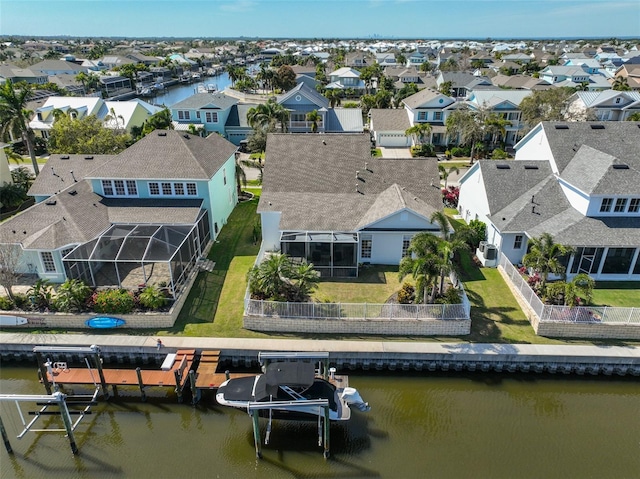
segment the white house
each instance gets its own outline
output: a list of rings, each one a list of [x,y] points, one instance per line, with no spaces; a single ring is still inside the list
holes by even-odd
[[[360,72],[354,69],[346,67],[343,67],[330,73],[329,76],[330,83],[325,87],[328,89],[345,89],[350,88],[356,90],[365,90],[365,85],[364,81],[360,79]]]
[[[632,114],[640,112],[640,92],[634,91],[624,91],[606,90],[597,92],[587,91],[589,92],[580,91],[575,93],[569,100],[567,108],[568,115],[573,119],[578,120],[586,120],[590,110],[599,121],[626,121]]]
[[[549,232],[557,243],[572,246],[575,251],[566,262],[568,277],[585,272],[597,280],[640,280],[640,158],[640,122],[543,122],[530,131],[516,146],[516,161],[478,161],[460,180],[459,211],[465,220],[478,219],[487,224],[487,241],[494,245],[514,263],[519,263],[526,252],[528,239]]]
[[[360,263],[385,264],[398,264],[407,251],[411,239],[416,233],[427,231],[438,234],[438,226],[430,221],[432,214],[443,209],[436,162],[413,159],[388,159],[371,157],[369,134],[337,134],[312,135],[272,134],[268,135],[262,193],[258,209],[262,224],[262,251],[277,250],[296,258],[307,259],[324,276],[357,276]]]

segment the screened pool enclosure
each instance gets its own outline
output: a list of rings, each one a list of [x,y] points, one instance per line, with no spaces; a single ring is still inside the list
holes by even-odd
[[[101,286],[115,286],[127,289],[136,289],[149,284],[166,285],[170,294],[174,299],[185,283],[189,274],[196,265],[197,260],[203,253],[210,239],[208,213],[202,209],[195,224],[180,225],[170,224],[114,224],[98,237],[78,246],[62,257],[67,277],[81,280],[96,287]]]
[[[306,232],[282,232],[281,237],[281,252],[295,259],[305,260],[313,265],[322,277],[358,277],[358,251],[359,237],[358,233],[348,232]]]

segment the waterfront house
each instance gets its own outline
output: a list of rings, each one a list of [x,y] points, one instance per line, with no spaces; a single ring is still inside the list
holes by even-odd
[[[173,293],[180,290],[197,261],[226,222],[237,201],[235,178],[235,146],[218,135],[202,138],[175,131],[156,130],[118,155],[53,155],[28,192],[39,200],[35,205],[0,224],[0,243],[12,245],[22,253],[19,268],[21,272],[59,283],[69,278],[80,278],[91,284],[136,287],[141,283],[165,281],[170,285]]]
[[[466,99],[471,90],[484,87],[489,88],[493,86],[491,82],[488,78],[481,76],[476,76],[471,73],[465,72],[440,72],[436,80],[438,90],[444,83],[451,82],[451,97],[461,100]]]
[[[88,73],[90,69],[69,61],[59,60],[45,60],[30,66],[29,69],[34,72],[39,72],[48,75],[68,74],[72,75],[76,75],[81,72]]]
[[[223,93],[219,92],[214,94],[208,93],[199,93],[191,96],[171,106],[171,112],[173,124],[176,130],[187,130],[190,124],[203,128],[206,134],[214,132],[224,136],[225,134],[225,125],[231,112],[232,107],[238,103],[238,100]]]
[[[566,263],[569,278],[579,273],[586,273],[597,280],[640,280],[640,159],[637,153],[640,149],[640,122],[541,122],[516,145],[516,161],[480,160],[460,180],[459,210],[464,220],[478,219],[487,224],[487,241],[495,246],[513,263],[520,263],[527,250],[528,239],[551,233],[556,243],[572,246],[575,250]]]
[[[31,84],[43,84],[48,82],[48,74],[37,71],[34,71],[28,68],[20,68],[11,64],[2,64],[0,67],[0,84],[4,83],[8,80],[12,80],[12,83],[25,82]]]
[[[268,135],[262,193],[258,209],[262,224],[262,251],[280,251],[292,257],[309,260],[323,276],[357,276],[360,263],[397,264],[406,253],[411,239],[416,233],[426,231],[438,234],[438,226],[430,221],[432,214],[443,209],[436,162],[411,159],[388,159],[371,157],[371,144],[369,134],[294,135],[277,133]]]
[[[345,89],[364,90],[365,86],[364,81],[360,79],[360,72],[354,69],[346,67],[342,67],[334,71],[329,74],[329,79],[330,83],[325,87],[328,89]]]

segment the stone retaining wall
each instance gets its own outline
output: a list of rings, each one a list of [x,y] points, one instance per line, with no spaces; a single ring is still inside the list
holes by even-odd
[[[471,320],[385,320],[329,319],[312,319],[244,316],[244,328],[252,330],[270,332],[287,332],[325,334],[371,334],[409,336],[461,336],[470,334]]]
[[[126,328],[152,329],[159,328],[172,328],[185,302],[189,292],[197,276],[197,270],[194,270],[177,300],[168,312],[162,313],[151,312],[136,314],[109,314],[105,316],[112,316],[126,320]],[[15,331],[25,327],[58,328],[73,328],[90,329],[85,324],[86,320],[101,315],[96,313],[73,314],[61,313],[38,313],[19,311],[3,311],[0,313],[27,318],[28,323],[24,325],[11,328]]]

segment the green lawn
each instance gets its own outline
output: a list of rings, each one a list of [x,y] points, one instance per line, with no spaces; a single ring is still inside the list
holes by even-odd
[[[592,303],[599,306],[636,307],[640,307],[640,282],[597,282],[595,290],[594,288]]]
[[[330,279],[323,279],[313,296],[314,300],[325,302],[354,303],[383,303],[401,287],[402,283],[398,281],[398,266],[372,266],[359,269],[359,278],[346,279],[342,278]],[[409,281],[411,277],[404,280]]]

